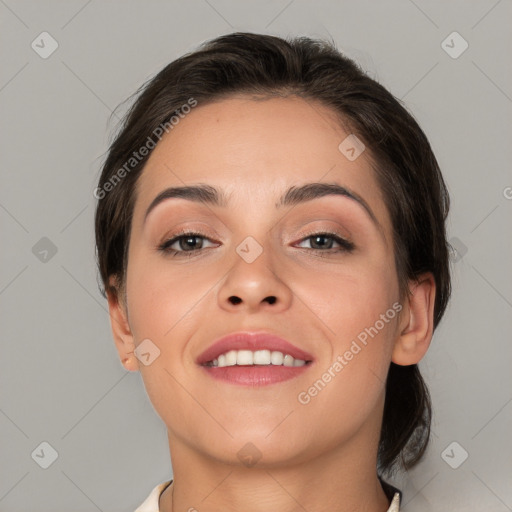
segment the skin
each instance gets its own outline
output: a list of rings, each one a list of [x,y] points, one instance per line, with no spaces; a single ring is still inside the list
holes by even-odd
[[[435,284],[430,273],[411,283],[409,296],[401,297],[394,262],[391,221],[369,160],[369,150],[351,163],[337,147],[348,136],[329,109],[317,103],[293,97],[260,100],[239,96],[196,107],[156,145],[138,182],[129,247],[125,294],[108,294],[112,331],[121,361],[127,370],[141,372],[149,399],[167,427],[175,482],[160,497],[161,512],[195,509],[199,511],[309,511],[340,510],[385,512],[389,505],[376,475],[376,458],[384,400],[385,381],[390,361],[406,365],[416,363],[425,355],[432,337]],[[239,386],[212,379],[195,363],[195,358],[219,337],[238,330],[263,330],[277,334],[314,355],[314,364],[298,378],[264,387]],[[307,405],[300,404],[297,394],[311,387],[364,329],[371,326],[397,301],[404,307]],[[275,203],[288,187],[313,182],[338,183],[363,197],[379,223],[374,223],[363,207],[349,197],[327,196],[277,210]],[[203,183],[218,187],[231,196],[225,208],[174,198],[159,204],[143,222],[148,205],[164,188]],[[157,246],[181,228],[204,231],[203,248],[190,258],[173,257],[158,250]],[[334,252],[338,246],[318,250],[307,232],[335,231],[355,244],[354,252]],[[134,349],[147,337],[160,349],[160,355],[147,367],[134,356]],[[249,264],[234,250],[249,235],[263,247],[262,255]],[[244,466],[236,454],[250,441],[262,456],[253,467]],[[188,248],[175,242],[173,249]],[[264,299],[274,295],[274,304]]]

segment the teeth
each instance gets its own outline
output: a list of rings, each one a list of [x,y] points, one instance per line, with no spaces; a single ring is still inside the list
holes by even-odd
[[[282,353],[278,351],[273,351],[271,354],[271,363],[274,365],[282,365],[283,363],[284,357],[283,353]]]
[[[232,366],[237,364],[237,351],[233,350],[231,351],[229,351],[226,355],[226,365],[228,366]]]
[[[268,365],[271,363],[271,359],[270,352],[269,350],[259,350],[254,352],[253,361],[254,365]]]
[[[295,359],[290,355],[278,351],[262,350],[253,351],[247,350],[232,350],[219,356],[208,364],[215,367],[222,367],[238,365],[256,365],[260,366],[269,365],[279,365],[289,367],[298,367],[306,365],[306,360]]]
[[[284,358],[283,365],[286,366],[293,366],[294,357],[293,359],[293,357],[289,355],[285,355]]]
[[[253,365],[253,352],[248,350],[241,350],[237,352],[237,365]],[[219,362],[219,366],[221,366],[220,360]],[[221,357],[223,356],[219,356],[219,358]]]

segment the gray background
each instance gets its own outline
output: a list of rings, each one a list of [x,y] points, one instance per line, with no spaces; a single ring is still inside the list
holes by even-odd
[[[0,0],[1,38],[0,110],[2,119],[0,210],[2,241],[0,275],[1,335],[0,374],[0,511],[133,511],[155,485],[172,477],[165,427],[147,399],[139,373],[127,373],[119,362],[111,336],[106,302],[97,290],[93,235],[94,189],[109,137],[127,106],[121,107],[109,122],[110,113],[145,81],[171,60],[214,36],[238,30],[284,35],[332,36],[340,47],[407,104],[429,137],[453,197],[448,233],[456,250],[453,255],[453,298],[422,367],[432,392],[435,409],[432,444],[424,461],[415,470],[394,479],[405,493],[404,511],[512,511],[512,380],[511,373],[512,245],[511,100],[512,6],[510,0],[431,2],[417,0],[371,1],[242,1],[227,0],[167,1],[46,1]],[[50,40],[38,36],[46,30],[60,45],[47,59],[30,47],[34,40],[40,52],[50,50]],[[457,59],[447,54],[462,50],[462,39],[444,39],[456,30],[470,46]],[[40,444],[47,441],[59,456],[46,470],[38,464],[51,461],[51,449]]]

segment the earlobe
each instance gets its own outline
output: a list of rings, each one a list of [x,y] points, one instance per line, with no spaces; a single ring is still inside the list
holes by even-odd
[[[402,313],[402,321],[400,327],[400,331],[395,342],[391,360],[396,364],[404,366],[416,364],[423,358],[429,347],[433,332],[433,325],[435,298],[436,289],[434,276],[430,273],[426,273],[419,277],[417,281],[411,281],[409,287],[410,293],[406,299],[406,303]]]
[[[127,317],[126,306],[119,299],[119,293],[115,276],[111,276],[109,280],[109,288],[106,290],[109,310],[112,334],[122,364],[125,369],[129,371],[139,371],[138,363],[134,353],[135,348],[134,339]]]

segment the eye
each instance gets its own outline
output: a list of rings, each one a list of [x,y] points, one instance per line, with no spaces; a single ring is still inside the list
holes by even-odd
[[[172,256],[179,256],[190,257],[206,248],[204,244],[205,240],[215,246],[215,243],[208,238],[205,234],[197,232],[183,232],[163,241],[157,248],[159,250]],[[310,234],[301,240],[300,245],[308,241],[311,246],[309,250],[326,253],[352,252],[355,247],[353,243],[335,233],[321,232]],[[337,244],[337,248],[332,246]],[[302,248],[308,249],[306,246]]]
[[[351,252],[355,247],[353,243],[335,233],[321,232],[319,233],[311,233],[299,243],[302,243],[310,241],[311,249],[312,250],[324,252]],[[339,246],[333,248],[333,244],[337,244]]]
[[[192,256],[192,254],[183,254],[186,253],[194,253],[203,250],[204,241],[210,241],[204,234],[196,232],[185,232],[169,239],[165,240],[158,246],[158,250],[167,253],[169,253],[174,256],[179,255]]]

